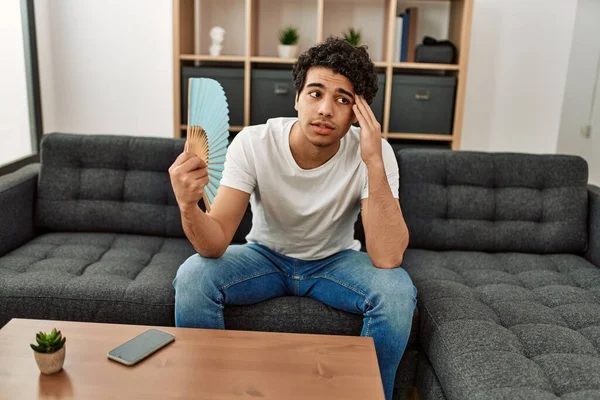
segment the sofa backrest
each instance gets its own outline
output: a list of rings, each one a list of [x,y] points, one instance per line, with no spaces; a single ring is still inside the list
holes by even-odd
[[[36,228],[54,231],[83,231],[110,232],[153,235],[172,237],[185,237],[181,223],[180,211],[176,202],[168,173],[168,169],[183,150],[184,139],[121,136],[117,135],[91,135],[52,133],[43,136],[41,144],[41,164],[36,207]],[[252,224],[252,215],[249,206],[231,242],[243,244]]]
[[[132,137],[108,135],[88,135],[54,133],[43,136],[41,144],[41,165],[36,208],[36,227],[54,231],[95,231],[184,237],[179,211],[170,182],[168,171],[170,166],[183,149],[184,139]]]
[[[489,153],[469,151],[451,151],[420,149],[408,149],[397,152],[400,171],[400,202],[410,233],[410,247],[439,250],[471,250],[495,252],[506,251],[541,253],[564,252],[579,253],[585,251],[587,240],[587,193],[588,165],[581,157],[564,155],[541,155],[510,153]]]

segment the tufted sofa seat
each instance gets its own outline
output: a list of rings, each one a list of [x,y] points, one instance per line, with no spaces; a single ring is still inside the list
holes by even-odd
[[[519,253],[499,253],[413,250],[408,253],[407,258],[413,280],[418,288],[421,305],[420,342],[434,364],[448,399],[504,398],[509,399],[584,399],[597,398],[600,394],[600,269],[581,257],[565,254],[536,255]]]
[[[188,241],[180,238],[149,237],[138,235],[106,233],[87,233],[60,232],[43,234],[0,259],[0,292],[4,296],[3,315],[26,315],[30,318],[94,321],[121,323],[144,323],[154,325],[161,325],[173,320],[173,305],[172,280],[179,266],[193,250]]]
[[[401,177],[401,201],[411,236],[411,245],[403,263],[417,287],[420,316],[419,340],[423,352],[420,358],[417,384],[422,399],[560,399],[567,400],[600,399],[600,271],[597,255],[600,248],[600,190],[587,184],[587,165],[581,158],[561,155],[489,154],[473,152],[446,152],[406,151],[399,154]]]

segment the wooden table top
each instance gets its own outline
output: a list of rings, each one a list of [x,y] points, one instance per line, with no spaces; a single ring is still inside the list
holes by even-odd
[[[33,398],[124,399],[241,399],[248,398],[271,399],[323,399],[370,400],[385,399],[373,339],[363,337],[218,330],[38,320],[13,319],[0,330],[0,399]],[[107,352],[149,328],[156,328],[175,334],[175,341],[134,366],[126,366],[108,359]],[[35,343],[35,334],[40,331],[50,331],[55,326],[67,338],[65,363],[62,372],[47,376],[39,372],[29,343]]]

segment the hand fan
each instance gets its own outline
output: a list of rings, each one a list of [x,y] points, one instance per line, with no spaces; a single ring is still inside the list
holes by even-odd
[[[215,80],[207,78],[189,78],[188,107],[187,151],[194,153],[204,161],[207,165],[209,181],[204,190],[203,198],[206,209],[210,213],[210,207],[216,197],[223,171],[229,136],[229,112],[227,100],[222,86]]]

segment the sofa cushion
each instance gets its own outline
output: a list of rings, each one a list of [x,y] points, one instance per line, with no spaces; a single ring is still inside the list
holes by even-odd
[[[420,326],[420,341],[449,399],[506,398],[549,399],[559,397],[563,399],[596,398],[600,395],[600,282],[600,270],[581,256],[565,254],[537,255],[520,253],[444,252],[411,249],[407,251],[403,265],[410,274],[419,292]]]
[[[36,226],[53,231],[88,231],[139,234],[174,237],[184,237],[179,211],[170,182],[168,169],[183,149],[183,139],[155,138],[102,135],[80,135],[54,133],[43,136],[41,144],[41,167],[36,208]]]
[[[49,233],[41,236],[0,258],[0,327],[14,317],[173,326],[174,322],[174,290],[172,282],[179,267],[194,251],[186,239],[155,237],[149,236],[100,233]],[[339,311],[309,298],[283,297],[253,305],[241,306],[226,306],[225,311],[226,325],[228,329],[334,334],[359,335],[362,327],[362,316]],[[409,345],[416,341],[418,317],[416,310]]]
[[[411,236],[410,247],[415,248],[442,250],[471,250],[497,252],[509,251],[539,253],[584,253],[587,247],[587,187],[588,169],[586,161],[577,156],[443,151],[420,149],[408,149],[397,152],[400,169],[400,200]]]
[[[43,235],[0,258],[0,327],[13,317],[159,325],[174,325],[174,290],[172,284],[177,268],[195,251],[186,239],[103,233],[52,233]]]

